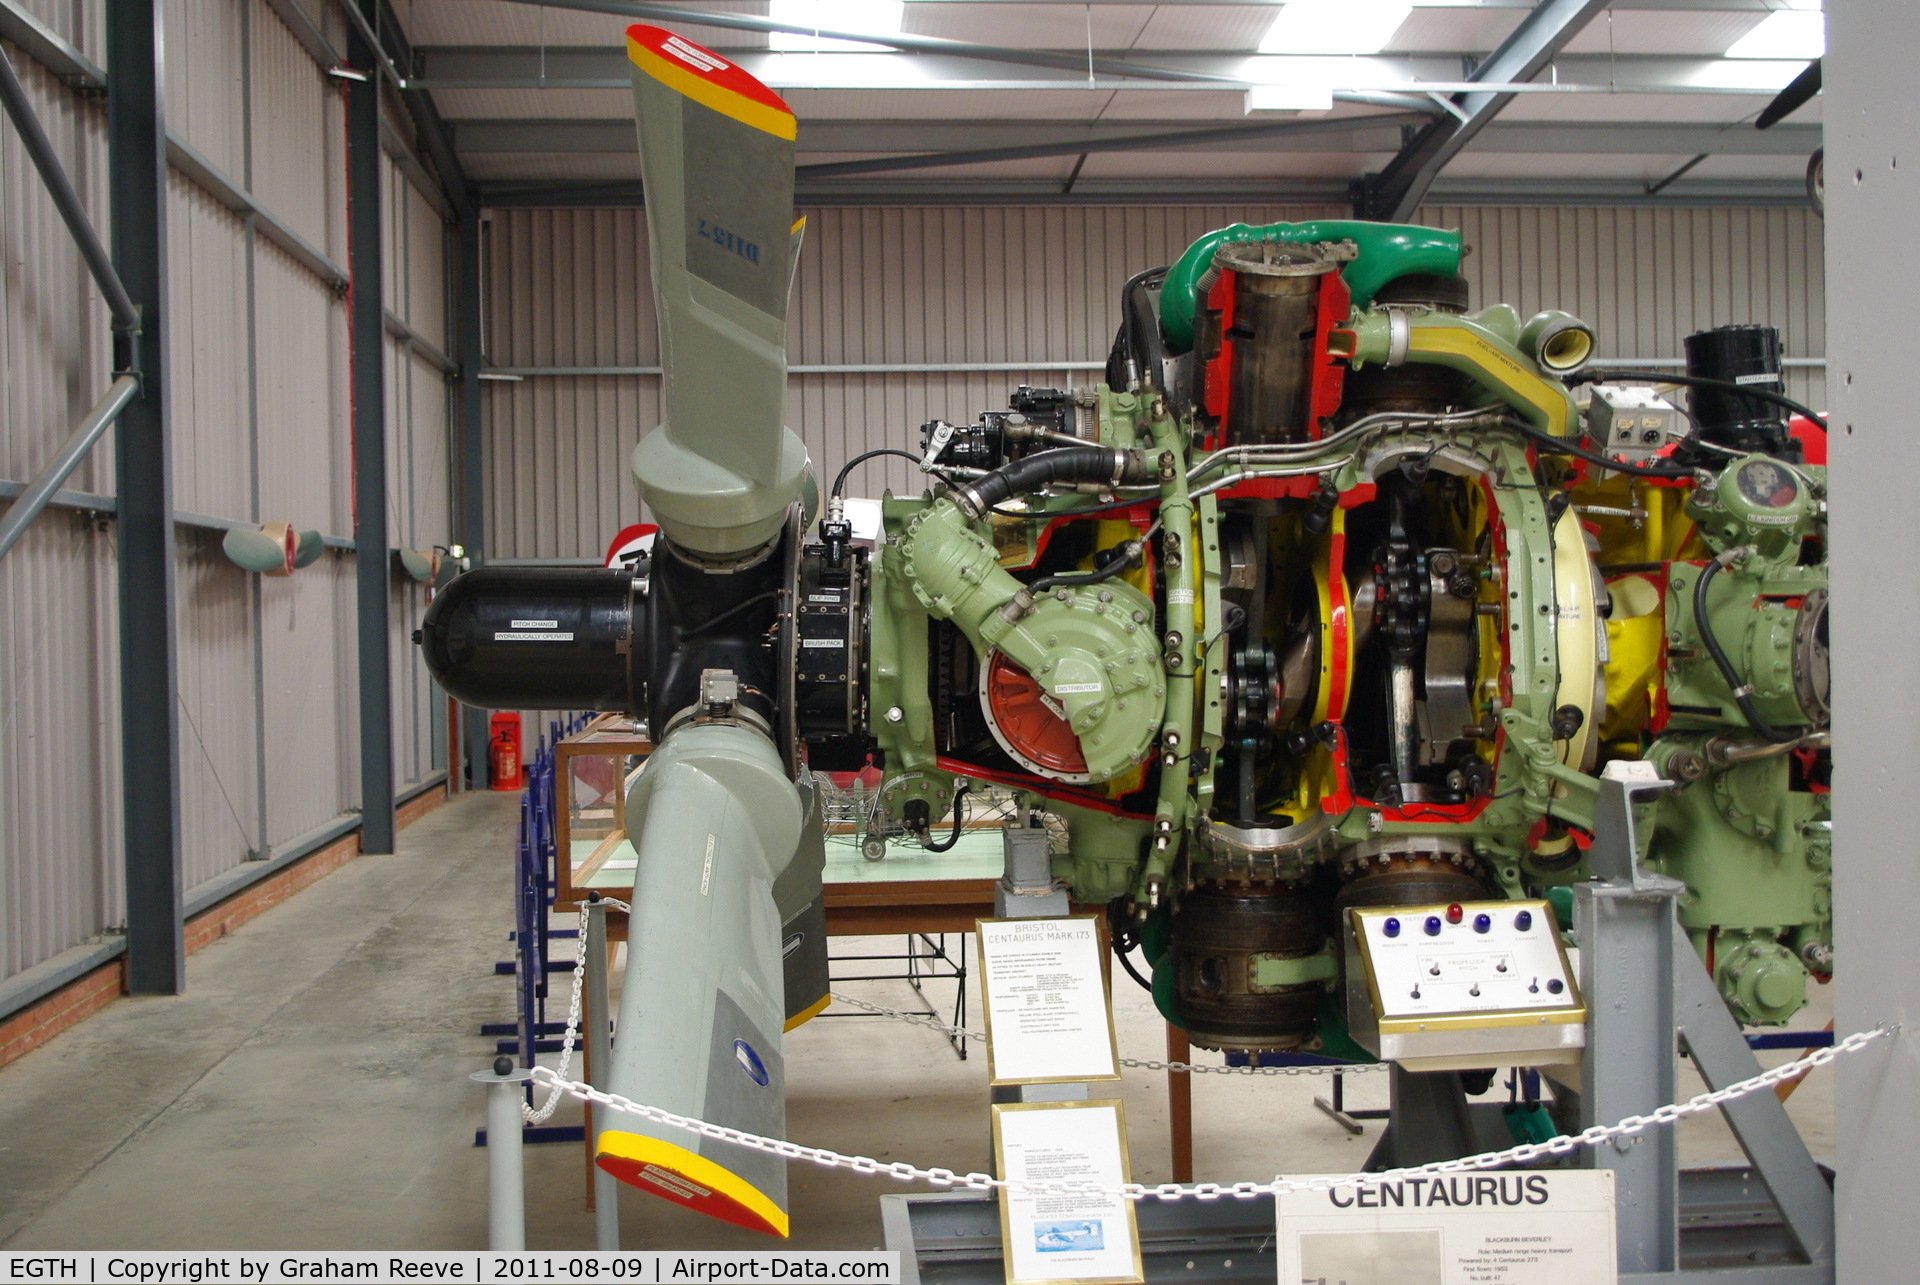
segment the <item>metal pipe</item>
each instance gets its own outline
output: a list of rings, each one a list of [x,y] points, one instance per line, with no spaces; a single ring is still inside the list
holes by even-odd
[[[523,1251],[525,1247],[525,1218],[522,1115],[522,1087],[530,1077],[527,1071],[515,1067],[510,1057],[497,1057],[490,1072],[475,1072],[469,1079],[487,1085],[487,1139],[489,1195],[489,1249],[501,1251]]]
[[[1823,729],[1783,741],[1756,741],[1724,733],[1713,737],[1705,745],[1706,757],[1715,767],[1724,767],[1778,756],[1801,749],[1826,749],[1831,747],[1831,732]]]
[[[139,380],[132,375],[121,375],[74,430],[65,444],[18,497],[0,523],[0,559],[4,557],[122,411],[139,392]]]
[[[604,1090],[609,1082],[612,1063],[612,1043],[609,1022],[608,970],[606,922],[607,907],[597,893],[590,893],[583,917],[584,930],[579,946],[585,957],[587,1044],[593,1087]],[[596,1249],[619,1250],[618,1179],[596,1165],[593,1176],[595,1207]],[[588,1104],[596,1151],[599,1129],[604,1127],[605,1115]]]
[[[85,213],[79,197],[25,95],[24,90],[9,60],[0,52],[0,98],[41,178],[75,241],[114,318],[115,329],[134,333],[140,329],[140,314]]]

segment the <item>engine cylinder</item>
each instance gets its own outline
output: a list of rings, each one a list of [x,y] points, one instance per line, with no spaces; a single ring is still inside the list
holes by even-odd
[[[1300,1047],[1313,1035],[1323,987],[1319,980],[1276,984],[1268,978],[1285,970],[1274,965],[1313,956],[1324,939],[1311,903],[1299,886],[1282,883],[1208,883],[1184,894],[1173,916],[1169,955],[1175,974],[1174,1007],[1195,1046],[1237,1052],[1278,1051]]]
[[[1322,278],[1341,265],[1317,246],[1259,242],[1227,244],[1216,253],[1215,265],[1234,274],[1234,319],[1222,337],[1233,342],[1225,441],[1230,445],[1305,441],[1310,435],[1311,390],[1317,364],[1313,344]]]

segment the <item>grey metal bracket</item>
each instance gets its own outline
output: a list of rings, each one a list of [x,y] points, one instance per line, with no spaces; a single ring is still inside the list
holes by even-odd
[[[1585,1127],[1650,1113],[1678,1096],[1678,1054],[1684,1046],[1711,1090],[1757,1075],[1761,1068],[1678,922],[1677,901],[1685,886],[1645,869],[1637,808],[1671,783],[1622,775],[1602,777],[1595,812],[1595,841],[1588,858],[1596,880],[1576,886],[1574,909],[1582,988],[1589,1008],[1587,1052],[1582,1064],[1580,1122]],[[1720,1108],[1778,1208],[1793,1245],[1809,1262],[1683,1272],[1680,1261],[1680,1184],[1675,1130],[1662,1126],[1582,1152],[1583,1165],[1615,1171],[1619,1268],[1622,1280],[1728,1279],[1827,1282],[1834,1278],[1832,1193],[1776,1095],[1762,1091]]]

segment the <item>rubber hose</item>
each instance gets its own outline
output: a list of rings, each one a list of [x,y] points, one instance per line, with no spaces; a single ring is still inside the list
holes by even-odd
[[[1750,688],[1741,682],[1729,658],[1712,630],[1708,613],[1708,588],[1712,580],[1726,565],[1718,557],[1707,564],[1695,584],[1692,601],[1695,624],[1708,651],[1723,679],[1733,693],[1739,708],[1753,730],[1767,740],[1777,744],[1798,739],[1798,733],[1782,734],[1765,721],[1753,704]]]
[[[964,818],[964,799],[970,788],[970,783],[964,781],[956,790],[953,801],[953,815],[954,819],[952,832],[946,840],[938,843],[928,843],[922,846],[927,852],[941,853],[951,850],[957,843],[961,837]]]
[[[1035,492],[1052,483],[1067,482],[1111,483],[1128,480],[1129,472],[1137,477],[1140,471],[1125,452],[1106,447],[1087,446],[1083,447],[1062,447],[1041,451],[1005,465],[968,484],[964,491],[982,509],[1019,495]]]
[[[1168,392],[1165,381],[1165,347],[1160,331],[1159,320],[1148,293],[1152,285],[1164,280],[1167,268],[1163,266],[1140,273],[1129,279],[1123,287],[1122,296],[1131,355],[1143,378],[1150,378],[1153,388],[1163,396]]]
[[[1031,583],[1027,588],[1035,597],[1058,586],[1084,585],[1100,583],[1113,578],[1135,563],[1135,557],[1130,551],[1130,542],[1108,550],[1104,561],[1099,562],[1095,569],[1085,572],[1063,572],[1045,576]]]
[[[881,448],[865,452],[848,461],[837,474],[830,492],[830,497],[836,498],[841,495],[847,478],[853,469],[860,464],[873,458],[884,456],[900,456],[920,465],[922,457],[898,448]]]

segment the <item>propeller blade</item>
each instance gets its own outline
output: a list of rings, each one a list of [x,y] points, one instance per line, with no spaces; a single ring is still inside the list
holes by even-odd
[[[1755,129],[1767,129],[1802,106],[1819,92],[1822,86],[1822,61],[1816,58],[1783,89],[1774,98],[1755,121]]]
[[[731,723],[692,723],[676,730],[652,753],[626,801],[629,832],[637,857],[624,986],[608,1089],[632,1101],[765,1136],[785,1136],[782,1032],[789,1019],[782,952],[783,916],[774,892],[807,832],[807,809],[772,743],[757,731]],[[625,1183],[731,1223],[785,1237],[789,1227],[785,1160],[770,1153],[745,1149],[609,1109],[597,1114],[596,1164]]]
[[[793,197],[796,120],[782,99],[729,60],[662,28],[635,24],[627,30],[660,331],[667,432],[678,444],[740,478],[771,488],[786,480],[783,417],[786,378],[785,321],[796,232]]]

